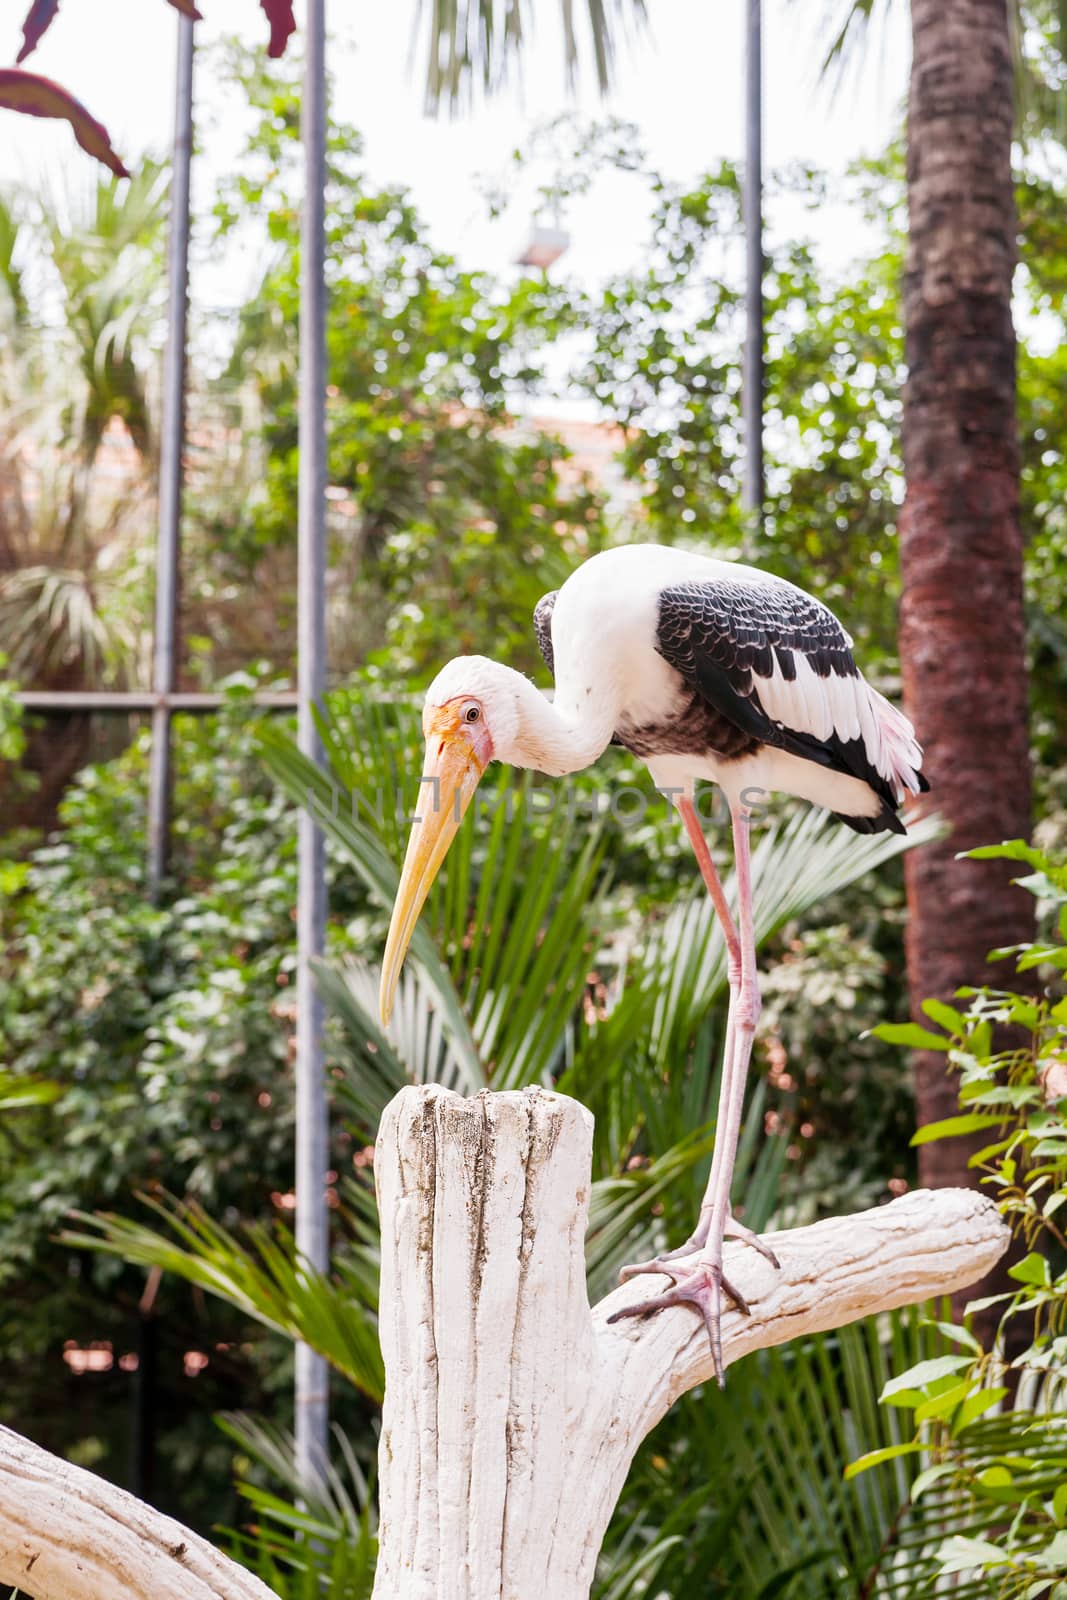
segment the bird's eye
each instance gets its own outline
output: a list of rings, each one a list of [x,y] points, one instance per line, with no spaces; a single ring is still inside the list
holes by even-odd
[[[479,721],[481,716],[481,707],[477,704],[472,702],[466,704],[462,709],[461,715],[463,720],[468,723],[475,723]]]

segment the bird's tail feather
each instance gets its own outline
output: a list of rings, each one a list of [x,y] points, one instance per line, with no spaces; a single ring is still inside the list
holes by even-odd
[[[914,729],[907,717],[876,690],[868,686],[881,730],[886,768],[882,773],[897,791],[900,801],[905,790],[913,794],[924,792],[929,787],[921,772],[923,752],[916,739]]]

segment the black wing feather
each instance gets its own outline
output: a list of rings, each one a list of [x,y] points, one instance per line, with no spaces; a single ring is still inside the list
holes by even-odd
[[[897,799],[891,785],[870,762],[863,740],[822,739],[772,720],[763,708],[753,675],[770,676],[776,664],[783,677],[791,681],[796,677],[795,653],[802,653],[818,677],[859,677],[847,634],[832,613],[818,601],[785,583],[759,586],[725,580],[705,583],[689,582],[665,588],[660,595],[657,634],[657,651],[719,712],[761,742],[866,782],[885,804],[886,816],[869,822],[905,831],[896,815]],[[844,818],[854,825],[869,820]]]
[[[545,594],[538,602],[533,613],[534,628],[540,652],[550,673],[554,676],[554,658],[551,628],[551,618],[559,590]]]

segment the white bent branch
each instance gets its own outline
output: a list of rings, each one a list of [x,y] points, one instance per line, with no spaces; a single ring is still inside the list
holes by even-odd
[[[277,1600],[265,1584],[190,1530],[91,1473],[49,1453],[5,1427],[0,1427],[0,1586],[15,1587],[39,1600]]]
[[[584,1241],[589,1197],[592,1117],[579,1103],[544,1091],[479,1095],[471,1101],[430,1086],[401,1091],[384,1115],[375,1160],[383,1227],[381,1330],[388,1382],[380,1452],[381,1544],[375,1600],[586,1600],[604,1532],[639,1442],[683,1392],[713,1376],[703,1323],[684,1307],[609,1326],[611,1312],[648,1296],[663,1280],[636,1278],[590,1311],[585,1292]],[[780,1270],[741,1245],[728,1245],[728,1274],[750,1302],[750,1317],[728,1310],[722,1322],[727,1365],[752,1350],[966,1286],[986,1273],[1007,1247],[1008,1231],[990,1201],[970,1190],[917,1191],[882,1208],[774,1235]],[[199,1536],[108,1483],[0,1427],[0,1581],[43,1600],[274,1600],[267,1586]]]
[[[584,1246],[590,1184],[592,1117],[578,1102],[542,1090],[481,1094],[470,1101],[435,1086],[403,1089],[383,1116],[375,1163],[382,1223],[381,1334],[387,1381],[380,1455],[381,1529],[375,1600],[587,1600],[601,1541],[638,1444],[683,1392],[713,1377],[708,1338],[700,1319],[684,1307],[608,1325],[610,1314],[661,1289],[663,1278],[636,1278],[590,1310],[585,1289]],[[726,1273],[747,1298],[751,1316],[728,1311],[721,1324],[727,1365],[751,1351],[964,1287],[986,1274],[1008,1245],[1008,1230],[990,1200],[970,1190],[915,1191],[881,1208],[773,1235],[780,1271],[743,1245],[728,1244]]]

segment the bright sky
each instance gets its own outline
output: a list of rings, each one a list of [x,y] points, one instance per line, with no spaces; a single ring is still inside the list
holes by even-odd
[[[536,124],[574,105],[564,90],[557,0],[537,0],[541,23],[527,58],[523,84],[455,120],[423,114],[420,65],[410,59],[418,0],[326,0],[339,111],[364,131],[371,179],[409,186],[438,246],[456,253],[464,264],[505,272],[525,241],[533,199],[520,190],[505,217],[490,223],[476,178],[499,171]],[[647,0],[652,26],[639,44],[624,50],[616,90],[606,103],[588,87],[579,96],[577,109],[591,116],[607,110],[638,123],[652,159],[670,178],[689,178],[724,157],[740,157],[742,144],[742,24],[746,0]],[[887,20],[871,36],[865,55],[836,96],[817,79],[828,14],[841,14],[842,4],[824,0],[765,0],[765,160],[770,167],[801,159],[838,172],[855,156],[880,152],[897,123],[907,80],[907,8],[886,2]],[[62,10],[28,66],[65,84],[110,130],[113,142],[127,160],[144,150],[165,151],[171,132],[176,13],[164,0],[63,0]],[[565,266],[585,283],[600,279],[632,258],[642,236],[644,212],[632,181],[613,174],[574,205],[566,221],[573,238]],[[0,181],[57,174],[74,183],[93,169],[66,127],[0,112]],[[207,42],[226,31],[265,41],[267,28],[256,0],[202,0],[198,37]],[[199,160],[195,191],[206,202],[225,157],[225,132],[240,120],[201,70],[197,93],[221,111],[221,132]],[[813,227],[828,258],[846,260],[856,246],[855,221],[830,206]],[[28,0],[7,0],[0,23],[0,60],[13,61]],[[238,297],[245,285],[193,284],[211,300]]]

